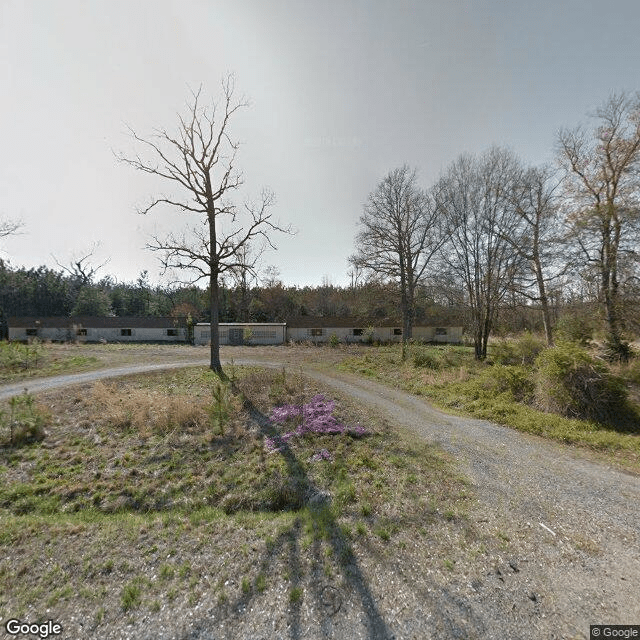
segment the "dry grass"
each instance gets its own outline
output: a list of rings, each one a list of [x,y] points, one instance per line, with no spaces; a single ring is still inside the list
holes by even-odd
[[[166,434],[172,431],[178,431],[182,433],[206,431],[209,426],[209,405],[205,398],[193,398],[182,395],[167,395],[158,390],[139,388],[121,389],[120,385],[98,382],[93,387],[91,391],[92,398],[100,410],[97,416],[99,423],[117,430],[134,431],[144,438],[153,434]]]

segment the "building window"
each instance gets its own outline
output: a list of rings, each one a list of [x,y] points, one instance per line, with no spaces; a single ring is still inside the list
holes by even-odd
[[[178,336],[178,330],[176,329],[167,329],[167,331],[166,335],[169,336]]]
[[[123,336],[131,336],[132,334],[132,330],[130,329],[121,329],[120,331],[120,335]]]
[[[402,329],[400,328],[394,328],[393,331],[393,335],[400,336],[402,335]]]
[[[445,328],[436,328],[435,331],[435,335],[438,336],[446,336],[447,334],[447,329]]]
[[[252,332],[252,337],[256,339],[276,339],[276,330],[256,330]]]
[[[35,328],[27,328],[26,331],[26,335],[29,336],[37,336],[38,334],[38,330]]]
[[[85,328],[80,328],[76,330],[76,335],[79,336],[87,336],[87,329]]]
[[[202,331],[201,336],[203,340],[207,340],[210,339],[211,335],[211,331]],[[226,332],[221,332],[220,337],[221,338],[226,338],[227,336]]]
[[[362,336],[364,332],[365,331],[361,328],[354,328],[353,331],[353,335],[356,336]]]
[[[309,331],[309,335],[313,337],[318,337],[323,335],[323,329],[321,328],[311,328]]]

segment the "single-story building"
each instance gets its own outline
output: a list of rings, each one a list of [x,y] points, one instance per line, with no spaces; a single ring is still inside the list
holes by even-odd
[[[300,316],[288,319],[287,326],[287,339],[295,341],[310,341],[316,343],[329,342],[333,335],[342,343],[375,341],[388,342],[401,342],[403,333],[401,320],[378,319],[351,317],[322,317]],[[458,343],[462,341],[463,326],[426,326],[422,324],[415,324],[412,329],[412,339],[428,342]]]
[[[209,345],[211,338],[210,323],[199,323],[191,328],[185,318],[159,317],[98,317],[76,316],[72,317],[12,317],[8,319],[8,330],[9,340],[26,342],[35,338],[48,341],[111,342],[149,342],[186,343],[192,341],[197,345]],[[386,342],[400,342],[402,338],[402,326],[399,321],[364,318],[352,318],[301,316],[289,319],[288,323],[219,323],[220,345],[279,345],[288,341],[326,343],[335,338],[342,343],[375,341]],[[462,341],[462,326],[429,326],[418,324],[413,327],[413,339],[429,342],[458,343]]]
[[[37,338],[41,340],[65,342],[69,341],[90,342],[188,342],[189,332],[186,318],[158,317],[107,317],[73,316],[71,317],[9,317],[8,322],[8,340],[27,341]]]
[[[267,345],[284,344],[287,338],[287,327],[285,323],[219,323],[219,340],[221,345],[240,345],[244,344]],[[210,323],[199,323],[194,326],[194,345],[208,345],[211,340],[211,332]]]

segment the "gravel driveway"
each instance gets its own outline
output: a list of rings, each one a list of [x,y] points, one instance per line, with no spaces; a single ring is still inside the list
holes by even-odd
[[[421,399],[377,383],[333,370],[305,367],[305,374],[376,409],[394,424],[407,428],[448,450],[459,463],[459,470],[470,479],[477,501],[470,516],[479,529],[505,539],[505,553],[501,559],[468,582],[451,585],[451,589],[413,600],[416,608],[400,612],[384,624],[384,631],[357,631],[349,632],[349,618],[344,619],[343,637],[337,628],[299,637],[494,638],[589,638],[589,624],[640,624],[640,478],[596,463],[578,450],[480,420],[450,416],[433,409]],[[0,400],[27,389],[32,393],[107,377],[171,367],[171,365],[141,365],[39,380],[0,388]],[[176,638],[231,638],[237,636],[196,626]],[[235,360],[236,364],[280,366],[275,360]],[[393,589],[411,589],[411,577],[405,575]],[[254,638],[292,637],[285,630],[279,635],[258,635]],[[172,365],[204,364],[202,360]]]

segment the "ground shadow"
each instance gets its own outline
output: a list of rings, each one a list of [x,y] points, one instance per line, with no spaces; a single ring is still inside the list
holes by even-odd
[[[285,445],[279,453],[285,459],[289,477],[303,483],[308,509],[304,512],[311,518],[314,529],[328,532],[325,536],[341,569],[343,585],[341,590],[320,581],[312,580],[310,587],[317,611],[322,612],[318,623],[323,635],[330,635],[334,624],[331,618],[344,606],[341,591],[358,597],[368,640],[391,640],[394,636],[384,620],[349,541],[341,529],[331,508],[330,497],[320,492],[308,476],[291,448]],[[268,545],[266,556],[257,562],[264,573],[282,554],[287,557],[291,595],[302,589],[302,565],[301,538],[303,527],[302,517],[297,517],[291,526]],[[305,637],[301,626],[302,608],[302,598],[291,597],[287,612],[287,630],[282,632],[293,640],[301,640]],[[257,426],[264,437],[272,437],[278,434],[268,418],[251,402],[245,399],[245,407],[252,422]],[[191,640],[210,636],[212,620],[202,619],[194,624],[191,631],[180,640]],[[248,593],[225,605],[226,617],[247,609],[253,595]],[[320,539],[315,535],[311,546],[312,570],[319,572],[322,565]]]

